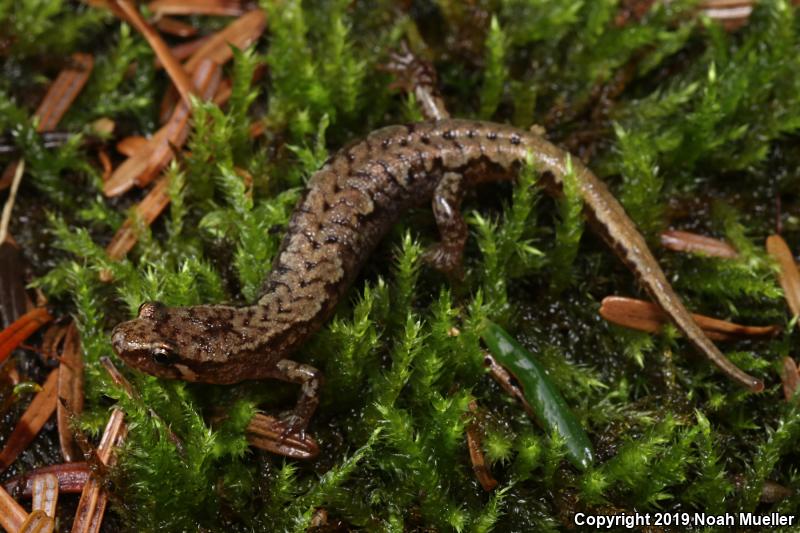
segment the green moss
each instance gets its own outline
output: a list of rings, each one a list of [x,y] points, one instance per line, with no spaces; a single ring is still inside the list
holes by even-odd
[[[103,11],[82,6],[78,8],[60,0],[35,0],[23,2],[12,0],[3,0],[0,4],[0,27],[4,28],[4,39],[9,47],[8,56],[14,60],[21,60],[33,55],[51,53],[56,50],[60,55],[77,50],[77,46],[89,44],[91,36],[96,33],[101,22],[105,17]]]
[[[559,199],[559,220],[556,226],[555,241],[555,246],[551,253],[550,259],[552,272],[552,287],[557,292],[567,286],[572,280],[571,272],[583,231],[583,219],[582,215],[583,203],[580,195],[579,186],[572,165],[572,161],[568,158],[567,165],[567,171],[563,179],[563,198]]]
[[[499,103],[507,78],[507,69],[505,65],[506,55],[506,38],[498,23],[498,19],[493,16],[486,42],[486,60],[485,78],[481,92],[481,103],[479,114],[480,118],[489,119],[493,115]]]

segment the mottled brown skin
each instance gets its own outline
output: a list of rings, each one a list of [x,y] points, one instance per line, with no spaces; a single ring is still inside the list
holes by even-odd
[[[130,365],[157,376],[213,383],[233,383],[248,379],[274,378],[303,384],[303,390],[291,424],[303,428],[316,407],[320,375],[316,369],[286,359],[326,322],[378,242],[407,209],[431,201],[442,241],[425,254],[429,263],[448,274],[459,273],[467,229],[459,209],[464,190],[482,181],[512,179],[528,156],[542,174],[548,190],[558,193],[570,160],[569,155],[538,135],[501,124],[450,119],[380,129],[330,158],[310,179],[307,192],[295,210],[275,262],[258,302],[246,307],[211,305],[171,308],[155,303],[144,303],[136,319],[118,325],[111,336],[115,351]],[[642,237],[606,186],[577,160],[570,161],[579,184],[586,216],[690,341],[728,376],[754,391],[762,390],[762,383],[734,366],[701,331],[676,295]]]

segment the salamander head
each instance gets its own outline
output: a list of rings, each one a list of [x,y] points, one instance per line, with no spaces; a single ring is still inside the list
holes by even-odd
[[[209,354],[216,354],[218,359],[221,349],[219,336],[214,334],[215,328],[204,319],[203,306],[194,308],[168,307],[158,302],[146,302],[140,306],[137,318],[117,325],[112,332],[112,343],[114,351],[129,365],[147,373],[164,378],[192,381],[208,381],[201,363],[210,359]]]

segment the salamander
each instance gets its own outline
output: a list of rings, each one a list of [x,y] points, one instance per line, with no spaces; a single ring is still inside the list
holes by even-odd
[[[333,155],[309,180],[307,189],[292,215],[286,233],[258,300],[250,306],[207,305],[168,307],[155,301],[142,304],[137,318],[117,325],[112,334],[112,347],[127,364],[156,376],[200,382],[227,384],[249,379],[275,378],[303,385],[300,398],[287,423],[294,429],[304,429],[316,407],[321,375],[315,368],[289,358],[328,319],[378,242],[408,209],[430,201],[441,240],[424,253],[426,261],[444,273],[458,274],[468,230],[459,210],[464,191],[480,182],[512,179],[529,157],[540,173],[546,189],[558,195],[564,175],[572,169],[577,180],[586,218],[640,281],[655,302],[662,307],[685,337],[727,376],[755,392],[763,390],[763,383],[733,365],[699,328],[677,296],[639,231],[606,186],[582,163],[538,134],[501,124],[457,119],[446,119],[382,128]]]

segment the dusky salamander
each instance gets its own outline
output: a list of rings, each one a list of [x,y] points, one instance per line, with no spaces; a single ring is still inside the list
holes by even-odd
[[[321,374],[314,368],[288,359],[328,318],[381,238],[408,208],[430,201],[442,241],[426,252],[427,262],[447,273],[459,272],[468,229],[459,210],[465,189],[479,182],[512,179],[530,154],[549,192],[558,193],[568,168],[569,155],[537,134],[500,124],[467,120],[449,119],[381,128],[332,156],[309,180],[307,191],[290,219],[287,232],[259,299],[250,306],[203,305],[170,308],[154,301],[141,305],[137,318],[117,325],[111,336],[116,353],[131,366],[160,377],[225,384],[251,379],[273,378],[301,384],[302,392],[289,422],[294,429],[304,429],[316,407]],[[587,218],[694,346],[731,378],[756,393],[764,388],[762,382],[739,369],[724,356],[696,324],[669,283],[645,241],[619,203],[600,180],[577,159],[571,159]]]

